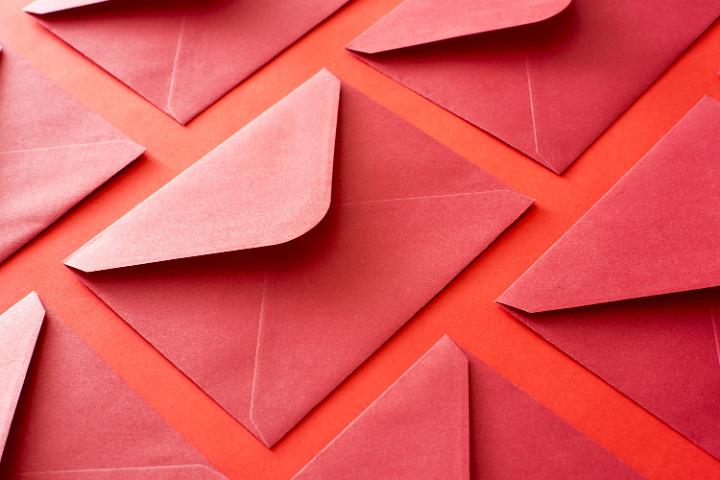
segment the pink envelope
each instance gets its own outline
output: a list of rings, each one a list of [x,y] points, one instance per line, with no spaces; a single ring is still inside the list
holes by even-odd
[[[272,446],[422,307],[531,205],[532,200],[515,192],[350,87],[342,85],[329,71],[320,72],[81,248],[66,261],[97,295],[265,444]]]
[[[266,0],[262,2],[239,0],[37,0],[26,6],[25,11],[37,16],[42,25],[179,122],[185,124],[343,5],[348,0]]]
[[[78,337],[55,316],[47,315],[37,295],[33,292],[1,316],[0,321],[0,428],[10,425],[4,421],[11,418],[29,360],[33,356],[0,465],[0,478],[48,480],[217,480],[226,478],[214,469],[126,384]],[[5,380],[10,380],[10,405],[5,400]],[[45,323],[38,337],[45,316]]]
[[[549,250],[498,299],[524,323],[712,455],[720,460],[720,376],[718,370],[720,347],[720,102],[706,96],[629,172]]]
[[[50,225],[84,198],[144,152],[144,147],[139,146],[37,71],[16,54],[2,49],[0,53],[0,263]]]
[[[524,0],[509,2],[505,0],[406,0],[349,44],[348,48],[370,65],[473,124],[483,129],[557,173],[561,173],[595,141],[720,14],[720,0]]]
[[[293,480],[330,479],[336,480],[369,479],[419,480],[454,479],[514,480],[642,479],[625,464],[549,411],[534,399],[499,375],[470,354],[462,350],[447,336],[440,340],[297,474]]]

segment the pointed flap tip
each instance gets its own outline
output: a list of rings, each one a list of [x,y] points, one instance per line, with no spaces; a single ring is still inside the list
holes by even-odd
[[[44,318],[46,311],[38,295],[35,291],[32,291],[15,304],[10,310],[22,312],[20,313],[27,321],[41,322]]]
[[[720,245],[720,226],[715,209],[709,207],[720,203],[720,191],[717,187],[720,176],[720,144],[716,140],[720,135],[720,102],[706,96],[697,103],[675,126],[580,219],[497,299],[498,303],[529,313],[575,308],[709,288],[720,285],[720,258],[716,255]]]
[[[503,0],[490,0],[480,3],[472,0],[446,1],[406,0],[348,44],[346,48],[354,52],[364,54],[374,54],[456,38],[537,23],[558,15],[570,5],[572,0],[519,0],[511,4]]]

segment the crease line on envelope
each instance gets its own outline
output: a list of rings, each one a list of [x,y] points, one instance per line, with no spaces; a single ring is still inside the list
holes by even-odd
[[[555,170],[548,160],[540,153],[537,131],[535,110],[534,106],[532,84],[530,76],[528,56],[525,56],[525,63],[526,81],[528,89],[529,102],[532,126],[533,137],[535,153],[539,156],[538,160],[551,170]]]
[[[166,105],[166,109],[172,113],[177,119],[177,114],[173,109],[171,104],[172,102],[178,64],[179,60],[181,45],[185,27],[187,16],[183,16],[180,24],[173,62],[173,66],[171,72]]]
[[[265,313],[265,308],[266,294],[268,282],[268,275],[266,271],[263,276],[263,281],[258,318],[258,323],[256,339],[256,348],[253,366],[253,376],[250,394],[250,402],[248,414],[248,418],[252,424],[254,434],[257,435],[262,442],[267,445],[267,441],[259,430],[256,424],[252,414],[255,401],[255,394],[258,365],[258,359],[260,351],[260,338],[263,321]]]
[[[371,200],[366,200],[350,202],[341,202],[336,205],[354,205],[378,203],[389,202],[395,202],[411,200],[442,198],[488,194],[496,192],[504,192],[517,193],[509,189],[497,189],[493,190],[481,191],[473,192],[469,192],[450,194],[419,196],[414,196],[398,198]]]
[[[115,140],[111,140],[87,143],[74,144],[66,145],[60,145],[48,147],[42,147],[26,149],[0,151],[0,155],[6,154],[25,153],[40,151],[44,151],[57,150],[76,147],[91,146],[101,145],[105,144],[122,143],[127,142],[127,140],[121,139],[117,139]]]
[[[130,467],[104,468],[73,469],[67,470],[51,470],[39,471],[25,472],[21,475],[28,477],[38,475],[42,475],[62,473],[84,473],[107,472],[112,472],[156,470],[171,470],[192,467],[197,467],[205,469],[211,472],[217,472],[217,471],[203,464],[177,464],[173,465],[140,466]]]

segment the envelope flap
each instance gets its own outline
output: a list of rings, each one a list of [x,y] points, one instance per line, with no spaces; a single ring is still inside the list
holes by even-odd
[[[67,265],[88,272],[190,257],[280,244],[299,237],[314,227],[324,216],[330,206],[334,148],[340,85],[339,81],[327,71],[321,71],[296,90],[254,120],[100,234],[65,261]]]
[[[444,337],[409,369],[296,475],[294,479],[364,478],[423,479],[450,478],[460,480],[469,480],[469,404],[468,359],[448,337]]]
[[[109,2],[113,0],[36,0],[24,7],[24,12],[40,15],[48,14],[72,9],[92,5]]]
[[[582,218],[497,300],[501,303],[532,313],[720,286],[720,217],[718,213],[720,196],[720,102],[706,96],[632,169]]]
[[[2,454],[13,417],[44,317],[45,311],[37,295],[33,292],[20,301],[0,316],[0,383],[1,387],[0,392],[0,459]]]
[[[350,43],[347,47],[354,51],[370,54],[460,37],[519,26],[538,22],[554,16],[563,10],[570,4],[571,0],[517,0],[510,2],[503,0],[487,0],[480,2],[473,0],[406,0]]]

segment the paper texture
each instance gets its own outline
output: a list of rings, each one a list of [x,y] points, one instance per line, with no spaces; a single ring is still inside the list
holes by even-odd
[[[329,479],[346,480],[383,479],[432,480],[440,478],[487,480],[562,480],[641,479],[638,474],[471,355],[463,351],[447,336],[439,341],[297,474],[293,480]]]
[[[268,446],[273,445],[529,207],[532,200],[515,192],[357,92],[323,70],[65,260],[78,271],[84,283],[197,384]]]
[[[201,2],[193,0],[38,0],[28,5],[25,10],[36,16],[42,25],[180,123],[185,124],[343,5],[348,0],[267,0],[259,3],[240,0],[206,0]]]
[[[144,152],[144,148],[133,142],[29,65],[27,61],[6,49],[0,53],[0,261],[4,260],[46,228],[66,212]]]
[[[640,2],[633,0],[524,0],[509,2],[498,0],[475,2],[463,0],[406,0],[349,44],[348,48],[371,66],[496,137],[557,173],[561,173],[603,133],[720,14],[720,0],[652,0]]]
[[[720,459],[720,403],[720,379],[718,374],[720,303],[720,217],[717,212],[720,199],[720,102],[706,96],[633,168],[610,191],[498,299],[529,326],[711,454]]]
[[[1,461],[4,448],[18,401],[35,346],[45,313],[36,294],[32,293],[26,297],[0,316],[0,387],[0,441],[0,459]]]
[[[40,333],[0,466],[0,477],[39,480],[166,480],[177,479],[218,480],[226,478],[216,471],[96,355],[88,346],[57,318],[48,313]],[[45,312],[37,296],[31,294],[0,317],[0,326],[10,319],[16,327],[25,327],[25,337],[34,337]],[[27,350],[17,351],[25,362]],[[4,377],[6,363],[2,362],[0,376]],[[1,351],[0,358],[5,357],[6,351]]]

